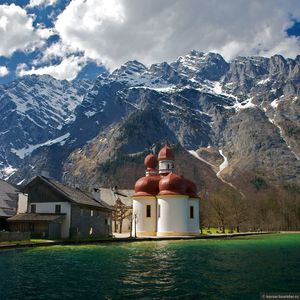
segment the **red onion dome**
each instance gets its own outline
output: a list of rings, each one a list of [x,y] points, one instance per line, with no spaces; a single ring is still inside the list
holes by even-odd
[[[173,173],[170,173],[166,176],[165,176],[160,180],[159,185],[159,195],[185,195],[186,193],[186,182],[184,178]]]
[[[135,185],[135,194],[132,196],[155,196],[158,194],[159,190],[159,182],[161,177],[157,175],[152,176],[150,175],[151,176],[146,176],[139,179],[138,180]]]
[[[156,156],[152,154],[150,154],[146,156],[144,160],[144,164],[147,168],[151,169],[155,169],[157,167],[158,161]]]
[[[197,189],[195,183],[188,179],[185,179],[186,183],[186,194],[193,198],[198,198],[197,193]]]
[[[160,151],[158,155],[158,160],[175,160],[175,157],[170,147],[166,144],[165,145]]]

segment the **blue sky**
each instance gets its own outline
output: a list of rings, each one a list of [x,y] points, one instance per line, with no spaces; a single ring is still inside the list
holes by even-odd
[[[171,61],[193,49],[220,52],[228,61],[239,55],[255,55],[270,56],[277,53],[293,58],[300,53],[300,6],[297,0],[263,0],[242,1],[236,0],[221,1],[217,0],[150,0],[72,0],[29,0],[9,1],[1,0],[0,5],[0,83],[4,83],[26,75],[35,74],[49,74],[58,79],[72,80],[86,78],[94,78],[105,69],[112,70],[129,60],[136,59],[147,65],[163,61]]]

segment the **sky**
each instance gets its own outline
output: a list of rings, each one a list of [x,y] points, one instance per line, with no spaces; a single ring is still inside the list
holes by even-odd
[[[33,74],[48,74],[60,80],[70,80],[95,77],[105,70],[111,71],[128,61],[135,59],[147,65],[165,61],[170,62],[192,50],[219,52],[228,62],[238,56],[258,55],[267,57],[277,54],[292,58],[300,53],[300,5],[299,0],[143,0],[27,0],[10,1],[0,0],[0,83],[5,83],[20,77]]]

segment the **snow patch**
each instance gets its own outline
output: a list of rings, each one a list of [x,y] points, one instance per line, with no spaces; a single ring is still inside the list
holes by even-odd
[[[206,79],[204,86],[202,83],[202,89],[199,90],[204,91],[206,91],[213,94],[223,96],[229,98],[235,99],[237,101],[238,97],[233,94],[227,92],[223,90],[222,85],[220,81],[213,81],[215,82],[207,81]],[[204,87],[207,88],[203,90],[203,88]]]
[[[219,179],[221,177],[220,175],[223,170],[227,167],[228,167],[229,163],[228,165],[228,160],[226,156],[224,155],[222,150],[220,148],[219,152],[221,156],[222,156],[224,160],[220,166],[219,165],[219,170],[216,175]]]
[[[12,167],[11,165],[8,166],[3,169],[4,174],[6,175],[10,175],[15,172],[17,171],[17,169]]]
[[[257,85],[262,85],[270,81],[272,79],[268,78],[265,78],[267,79],[259,80],[261,81],[257,82]]]
[[[10,165],[7,166],[1,169],[0,170],[1,177],[5,180],[7,180],[19,169],[17,169]]]
[[[275,120],[268,117],[269,122],[276,126],[279,130],[280,135],[281,137],[284,141],[287,146],[296,158],[298,160],[300,160],[300,158],[292,149],[285,137],[284,137],[282,128],[277,124],[276,124]]]
[[[221,82],[215,82],[214,86],[213,87],[213,91],[217,94],[222,94],[222,87],[220,83]]]
[[[275,109],[277,109],[279,103],[279,99],[276,99],[272,101],[270,105]]]
[[[234,110],[238,111],[242,109],[253,108],[257,106],[253,103],[252,104],[253,97],[252,97],[250,98],[249,98],[241,102],[239,102],[236,98],[236,101],[234,105],[232,106],[224,106],[225,109],[236,109]]]
[[[215,168],[215,166],[207,161],[201,157],[200,157],[196,151],[192,150],[188,150],[189,153],[199,160],[209,165],[213,168]]]
[[[94,111],[88,111],[84,113],[88,118],[89,118],[96,114],[96,112]]]
[[[11,151],[16,154],[16,155],[22,159],[30,154],[35,150],[40,147],[45,146],[49,146],[54,144],[59,143],[62,145],[66,144],[65,143],[65,141],[70,135],[70,133],[66,133],[66,134],[55,139],[47,141],[47,142],[39,144],[33,145],[28,145],[25,147],[21,149],[12,149]]]
[[[26,180],[25,179],[21,180],[21,181],[16,184],[19,185],[20,185]]]

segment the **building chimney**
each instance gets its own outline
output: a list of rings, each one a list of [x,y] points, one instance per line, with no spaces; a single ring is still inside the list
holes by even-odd
[[[50,177],[49,172],[48,170],[43,169],[41,172],[41,176],[47,178],[49,178]]]
[[[93,188],[92,193],[95,200],[100,201],[100,188]]]

